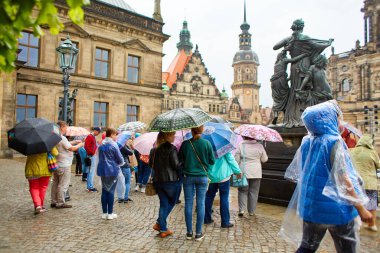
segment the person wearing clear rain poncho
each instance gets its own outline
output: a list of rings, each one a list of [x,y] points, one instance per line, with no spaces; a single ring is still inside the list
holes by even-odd
[[[285,178],[297,182],[297,186],[290,202],[284,218],[280,233],[284,238],[299,245],[297,252],[316,252],[327,230],[329,231],[334,241],[336,251],[342,253],[359,252],[359,240],[358,227],[354,220],[359,215],[364,222],[368,220],[373,216],[363,206],[368,200],[361,185],[361,180],[350,158],[348,148],[339,134],[338,126],[339,118],[342,114],[335,100],[322,103],[308,108],[302,113],[302,119],[308,131],[308,135],[304,137],[301,145],[285,174]]]

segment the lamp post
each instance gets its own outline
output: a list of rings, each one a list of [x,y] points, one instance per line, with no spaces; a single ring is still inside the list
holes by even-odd
[[[60,67],[62,70],[63,74],[63,78],[62,83],[64,87],[64,94],[62,108],[62,117],[60,120],[67,122],[67,105],[69,89],[70,81],[69,79],[70,75],[70,71],[75,68],[78,52],[79,51],[76,47],[70,40],[70,36],[68,34],[66,39],[60,46],[55,49],[58,53],[58,59]]]

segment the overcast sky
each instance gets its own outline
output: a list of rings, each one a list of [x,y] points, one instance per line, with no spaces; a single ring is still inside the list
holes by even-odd
[[[247,0],[247,22],[251,25],[250,32],[252,36],[252,48],[258,55],[260,63],[258,71],[258,79],[261,84],[260,95],[260,104],[264,106],[272,106],[270,83],[269,79],[273,73],[273,66],[277,52],[272,50],[273,45],[291,33],[290,27],[294,19],[301,18],[305,21],[304,33],[316,39],[325,39],[334,38],[335,54],[350,50],[355,47],[355,42],[358,38],[363,44],[363,14],[359,11],[363,6],[363,0]],[[239,48],[238,37],[243,19],[244,0],[161,0],[161,10],[164,21],[164,32],[172,37],[164,43],[163,71],[167,69],[177,52],[176,44],[179,40],[179,33],[182,27],[183,19],[187,19],[193,45],[197,44],[210,74],[216,78],[216,83],[221,90],[224,85],[231,97],[231,91],[230,87],[233,81],[233,75],[232,60],[234,55]],[[154,0],[125,0],[138,13],[151,17],[154,9]],[[327,57],[332,53],[329,47],[325,52]]]

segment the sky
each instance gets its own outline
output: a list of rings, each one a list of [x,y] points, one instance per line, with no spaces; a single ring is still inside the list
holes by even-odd
[[[247,22],[251,25],[250,32],[252,36],[252,48],[258,55],[260,63],[258,70],[258,80],[261,85],[260,94],[260,104],[264,107],[272,105],[270,78],[273,73],[273,66],[278,52],[272,49],[274,44],[291,34],[290,26],[295,19],[302,18],[305,23],[304,34],[316,39],[325,39],[334,38],[333,45],[336,53],[348,51],[355,47],[355,41],[359,39],[363,43],[364,32],[363,23],[363,13],[359,12],[363,5],[363,0],[246,0],[247,12]],[[232,93],[230,88],[233,81],[233,73],[232,62],[234,54],[239,50],[238,36],[241,32],[240,26],[243,22],[244,0],[161,0],[161,14],[165,24],[163,29],[165,34],[172,36],[164,44],[163,71],[165,71],[177,53],[176,44],[179,40],[179,33],[182,28],[183,20],[187,20],[192,42],[194,46],[198,44],[203,60],[210,74],[216,78],[216,83],[220,90],[225,87],[230,97]],[[154,11],[154,0],[124,0],[138,13],[151,17]],[[324,53],[329,57],[332,49],[327,48]]]

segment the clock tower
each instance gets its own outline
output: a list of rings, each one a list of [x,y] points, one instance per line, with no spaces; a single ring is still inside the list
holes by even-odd
[[[261,120],[259,104],[259,93],[260,85],[257,81],[257,72],[259,64],[259,60],[257,55],[251,48],[251,38],[252,36],[249,32],[250,25],[246,21],[246,5],[244,1],[244,22],[240,27],[242,31],[239,37],[239,51],[235,55],[233,59],[234,77],[234,81],[231,87],[233,92],[233,97],[237,98],[241,106],[244,115],[243,120],[249,121],[251,123],[261,123]]]

